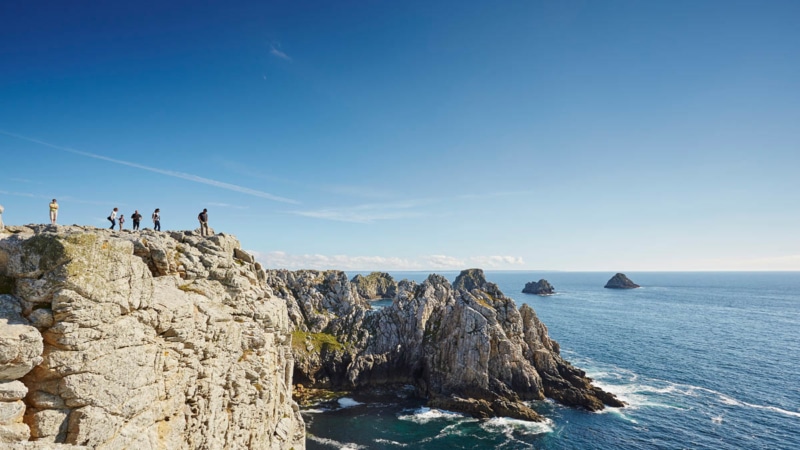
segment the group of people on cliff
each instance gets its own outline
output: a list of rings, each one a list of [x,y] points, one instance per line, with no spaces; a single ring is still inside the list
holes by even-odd
[[[111,224],[110,228],[112,231],[118,222],[118,229],[123,230],[125,220],[124,215],[120,214],[118,219],[117,216],[119,209],[114,207],[107,219]],[[151,216],[154,225],[153,228],[156,231],[161,231],[160,218],[160,209],[157,207]],[[138,231],[140,228],[140,223],[142,216],[137,209],[131,216],[133,223],[132,227],[133,231]]]
[[[107,219],[111,224],[109,229],[113,230],[117,225],[119,230],[123,230],[125,221],[124,215],[120,214],[117,216],[120,208],[114,207]],[[203,237],[209,235],[208,220],[208,210],[204,208],[198,215],[199,227],[200,233]],[[49,203],[49,216],[51,225],[57,225],[59,205],[55,198]],[[153,223],[153,229],[156,231],[161,231],[160,216],[160,209],[157,207],[151,216]],[[137,209],[130,217],[133,223],[132,230],[137,232],[140,228],[140,224],[142,216]],[[4,208],[0,204],[0,230],[4,230],[4,224],[2,220],[2,215]]]
[[[112,231],[118,222],[118,230],[123,230],[125,221],[124,215],[120,214],[118,220],[117,218],[118,208],[115,207],[107,219],[111,224],[110,228]],[[208,211],[204,207],[203,211],[198,214],[199,227],[201,236],[205,236],[209,235],[208,222]],[[137,209],[131,216],[130,216],[133,222],[132,230],[137,232],[140,228],[140,223],[142,216]],[[151,217],[154,225],[153,229],[156,231],[161,231],[160,218],[160,209],[156,208]]]

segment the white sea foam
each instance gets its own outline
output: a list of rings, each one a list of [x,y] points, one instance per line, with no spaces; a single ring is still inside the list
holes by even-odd
[[[314,442],[341,450],[354,450],[367,449],[368,447],[360,445],[353,443],[343,443],[332,439],[324,438],[312,435],[307,435],[307,439],[313,440]]]
[[[460,426],[467,421],[465,420],[459,420],[458,422],[444,427],[437,435],[434,439],[438,439],[453,435],[464,435],[465,432]]]
[[[331,410],[324,408],[308,408],[310,409],[305,409],[301,410],[301,413],[316,414],[323,413]]]
[[[501,433],[511,438],[514,433],[525,435],[535,435],[549,433],[553,431],[552,421],[548,419],[542,422],[533,422],[501,417],[497,418],[493,418],[481,423],[480,427],[489,432],[497,433]]]
[[[345,397],[343,397],[338,399],[338,403],[341,408],[347,408],[355,406],[361,405],[364,403],[358,402],[356,401],[351,398]]]
[[[627,404],[629,409],[634,409],[642,407],[652,407],[682,409],[686,409],[671,402],[666,403],[662,400],[684,397],[695,397],[701,393],[715,395],[721,403],[725,405],[769,411],[792,417],[800,418],[800,412],[788,410],[774,406],[753,404],[739,400],[717,391],[703,387],[672,382],[667,380],[655,379],[648,379],[638,382],[638,375],[625,369],[603,367],[603,369],[596,369],[592,372],[587,370],[587,375],[594,379],[594,384],[604,390],[612,393]],[[607,408],[608,412],[615,413],[615,408]],[[583,362],[590,366],[596,366],[587,360]],[[621,416],[629,420],[624,414],[620,412]]]
[[[402,415],[398,417],[401,420],[411,421],[420,424],[427,423],[431,421],[444,419],[448,420],[461,419],[465,417],[464,415],[459,413],[443,410],[434,409],[426,407],[422,407],[415,410],[412,414]]]
[[[724,404],[734,406],[765,410],[779,413],[788,416],[800,418],[800,412],[792,411],[787,410],[773,406],[762,405],[758,405],[741,401],[720,393],[716,392],[719,396],[719,400]]]
[[[409,445],[410,444],[384,439],[375,439],[374,442],[378,444],[388,445],[400,447],[408,447]]]
[[[638,421],[626,414],[627,409],[615,407],[608,407],[600,411],[596,411],[595,413],[600,414],[612,414],[624,420],[633,424],[638,424]]]
[[[721,416],[715,416],[717,417],[712,417],[712,422],[716,424],[721,424],[723,421],[723,417]]]

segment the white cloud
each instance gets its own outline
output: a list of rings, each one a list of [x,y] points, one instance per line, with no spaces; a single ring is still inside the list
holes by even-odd
[[[208,204],[209,206],[213,206],[225,208],[238,209],[242,210],[249,209],[249,207],[248,206],[244,206],[225,203],[215,202],[209,202]]]
[[[426,255],[415,258],[408,258],[373,256],[332,255],[312,254],[291,254],[281,251],[263,252],[250,251],[266,268],[295,270],[302,269],[328,270],[329,269],[366,271],[371,270],[396,271],[419,270],[460,270],[473,267],[481,267],[491,269],[517,268],[524,263],[521,257],[507,256],[479,256],[464,258],[459,258],[446,255]]]
[[[292,214],[308,217],[338,221],[360,223],[371,223],[383,220],[392,220],[421,217],[425,214],[417,211],[412,211],[413,208],[430,202],[430,200],[407,200],[384,203],[377,203],[365,204],[347,207],[335,208],[327,208],[315,210],[295,211],[288,211]]]
[[[465,260],[445,255],[430,255],[425,257],[425,262],[427,262],[431,268],[436,269],[466,268],[464,267],[468,265]]]
[[[441,197],[421,198],[380,203],[373,203],[342,207],[333,207],[310,210],[299,210],[289,211],[289,213],[302,216],[320,219],[358,223],[372,223],[378,221],[404,219],[430,216],[432,214],[419,211],[420,207],[466,200],[470,201],[483,200],[499,197],[525,195],[530,195],[533,191],[514,191],[510,192],[487,192],[475,194],[464,194],[453,197]],[[339,186],[337,190],[341,193],[357,196],[366,197],[368,188],[358,188]],[[375,189],[375,197],[386,196],[387,192]],[[441,210],[436,214],[442,214]]]
[[[275,269],[307,269],[326,270],[330,269],[349,270],[421,270],[424,268],[414,261],[408,259],[392,257],[307,254],[295,255],[280,251],[275,251],[264,253],[251,251],[255,256],[265,267]]]
[[[271,44],[270,47],[270,54],[279,58],[287,61],[291,61],[293,59],[290,57],[285,53]]]
[[[495,255],[493,256],[478,256],[470,258],[469,261],[479,267],[486,268],[503,268],[511,266],[522,266],[525,264],[523,258],[518,256],[503,256]]]

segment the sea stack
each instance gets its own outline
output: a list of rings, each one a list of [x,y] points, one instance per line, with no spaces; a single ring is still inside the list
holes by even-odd
[[[539,295],[543,296],[546,295],[553,295],[555,291],[552,285],[545,279],[541,279],[537,282],[527,282],[521,293],[525,293]]]
[[[604,287],[611,289],[630,289],[639,288],[640,286],[631,281],[625,274],[621,273],[616,273],[607,283]]]
[[[390,298],[395,296],[397,289],[397,282],[388,273],[382,272],[373,272],[366,276],[363,276],[359,274],[352,278],[350,282],[353,287],[362,298],[368,300],[376,300]]]

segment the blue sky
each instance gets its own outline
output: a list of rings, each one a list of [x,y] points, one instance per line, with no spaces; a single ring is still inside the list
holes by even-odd
[[[269,267],[405,270],[440,270],[461,268],[625,271],[664,270],[800,270],[800,26],[800,1],[406,2],[375,1],[351,2],[29,2],[0,4],[0,197],[6,224],[46,223],[49,199],[60,200],[59,223],[106,226],[105,218],[115,205],[126,215],[161,208],[163,229],[195,229],[197,212],[208,207],[212,229],[234,234]]]

